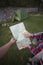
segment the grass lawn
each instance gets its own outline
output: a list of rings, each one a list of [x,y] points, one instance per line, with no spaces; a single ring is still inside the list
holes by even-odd
[[[28,48],[24,49],[23,49],[19,51],[15,43],[14,45],[12,45],[7,53],[2,59],[0,62],[0,65],[26,65],[28,58],[28,57],[32,57],[31,56],[30,52]],[[43,16],[30,16],[28,19],[23,21],[27,30],[30,32],[39,32],[43,31]],[[10,33],[9,27],[2,27],[2,23],[0,23],[0,46],[4,45],[5,44],[9,41],[12,36],[11,31]],[[15,24],[20,22],[13,22],[13,24],[10,20],[9,24],[10,26]]]

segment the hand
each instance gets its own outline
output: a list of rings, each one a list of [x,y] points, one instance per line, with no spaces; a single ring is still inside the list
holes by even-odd
[[[30,34],[27,30],[26,32],[23,32],[23,33],[27,38],[30,37],[31,33]]]
[[[11,38],[10,43],[12,43],[12,44],[16,42],[17,41],[13,38]]]
[[[23,45],[22,48],[24,48],[29,47],[27,45]]]

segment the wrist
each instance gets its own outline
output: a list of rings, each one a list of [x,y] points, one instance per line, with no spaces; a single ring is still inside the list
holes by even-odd
[[[30,34],[29,32],[28,37],[31,37],[31,33]]]
[[[31,32],[30,37],[32,36],[33,38],[33,34]]]
[[[11,46],[13,44],[10,40],[9,43]]]

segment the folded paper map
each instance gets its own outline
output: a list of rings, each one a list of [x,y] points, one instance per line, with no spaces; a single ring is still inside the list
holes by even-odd
[[[27,31],[26,30],[24,25],[23,22],[12,26],[10,26],[10,29],[14,38],[17,40],[16,43],[19,50],[23,48],[23,46],[25,46],[31,44],[31,43],[30,39],[25,37],[23,34],[23,32]]]

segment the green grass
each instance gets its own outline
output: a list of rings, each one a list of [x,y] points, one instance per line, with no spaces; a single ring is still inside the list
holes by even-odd
[[[7,53],[0,62],[0,65],[26,65],[28,58],[28,57],[32,57],[31,56],[30,52],[28,48],[24,49],[23,49],[19,51],[15,43],[14,45],[12,45]],[[29,16],[29,18],[28,19],[23,21],[27,30],[30,32],[39,32],[43,31],[43,16]],[[2,23],[0,23],[0,46],[1,46],[5,44],[9,41],[12,36],[11,32],[10,31],[9,27],[2,27]],[[20,22],[11,22],[10,20],[9,24],[10,26],[16,24]]]

